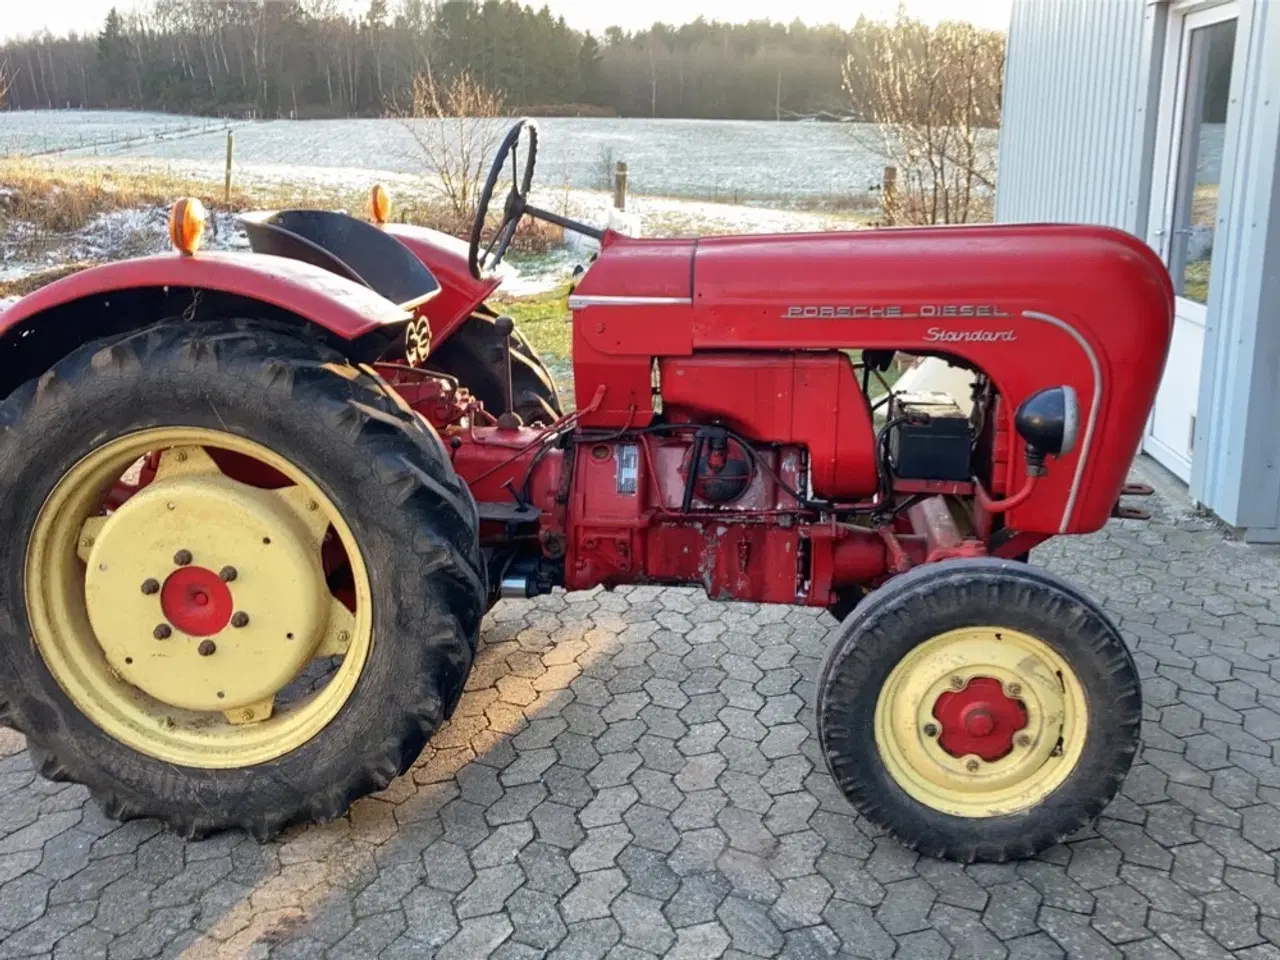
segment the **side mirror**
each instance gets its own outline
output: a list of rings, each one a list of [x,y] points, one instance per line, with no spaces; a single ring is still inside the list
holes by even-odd
[[[1075,391],[1071,386],[1063,385],[1041,390],[1026,399],[1015,412],[1015,429],[1027,445],[1028,474],[1036,476],[1044,475],[1044,460],[1046,456],[1059,457],[1071,452],[1078,438],[1080,417],[1078,399]]]

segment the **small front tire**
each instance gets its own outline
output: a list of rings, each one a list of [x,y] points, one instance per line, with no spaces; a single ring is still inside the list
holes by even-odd
[[[1141,683],[1123,638],[1101,609],[1076,589],[1040,569],[1004,560],[953,560],[922,567],[894,579],[867,598],[843,624],[816,686],[818,737],[833,778],[857,810],[921,853],[964,862],[1023,859],[1087,826],[1117,793],[1140,743]]]

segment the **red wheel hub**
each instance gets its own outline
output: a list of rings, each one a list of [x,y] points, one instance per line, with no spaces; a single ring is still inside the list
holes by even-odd
[[[1013,750],[1013,736],[1027,725],[1026,709],[1020,701],[1007,696],[1000,681],[990,677],[973,678],[962,690],[943,693],[936,701],[932,714],[940,724],[938,740],[941,747],[954,757],[974,754],[988,762],[999,759]]]
[[[162,610],[167,621],[177,630],[190,636],[208,636],[218,633],[228,624],[233,612],[233,599],[229,588],[216,573],[203,567],[187,566],[175,570],[164,582],[160,595]]]

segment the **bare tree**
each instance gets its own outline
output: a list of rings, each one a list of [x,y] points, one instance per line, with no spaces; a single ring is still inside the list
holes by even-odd
[[[11,80],[8,69],[7,61],[0,60],[0,107],[4,107],[5,98],[10,86]]]
[[[502,133],[501,123],[504,101],[501,93],[483,86],[466,69],[457,73],[446,83],[437,82],[429,67],[414,78],[407,108],[393,108],[392,112],[412,137],[418,156],[427,166],[431,181],[460,223],[474,216],[481,184]]]
[[[896,191],[884,200],[888,221],[921,224],[960,223],[989,218],[996,179],[995,131],[999,123],[1004,53],[1004,35],[965,23],[944,22],[932,27],[907,15],[900,5],[895,21],[881,28],[872,39],[871,57],[846,60],[843,73],[844,88],[852,101],[865,103],[873,126],[857,126],[859,140],[898,170]]]

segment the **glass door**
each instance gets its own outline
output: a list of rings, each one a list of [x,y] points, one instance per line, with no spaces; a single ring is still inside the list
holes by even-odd
[[[1164,149],[1158,152],[1153,188],[1152,243],[1169,267],[1177,297],[1174,336],[1164,378],[1157,396],[1145,446],[1149,452],[1183,480],[1189,481],[1193,454],[1207,303],[1212,275],[1214,241],[1219,215],[1219,196],[1238,13],[1234,2],[1177,17],[1171,25],[1161,116]]]

